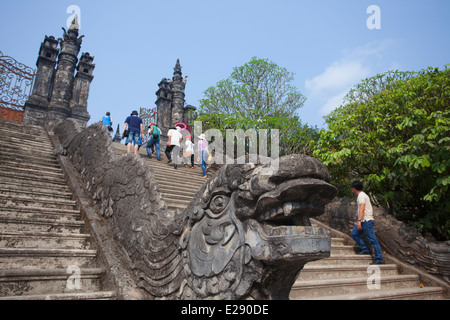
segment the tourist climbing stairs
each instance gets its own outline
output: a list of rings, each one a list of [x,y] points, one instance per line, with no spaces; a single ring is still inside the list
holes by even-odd
[[[381,265],[371,265],[373,258],[369,255],[361,255],[355,254],[359,251],[350,239],[342,238],[332,238],[330,257],[306,264],[299,277],[293,286],[290,297],[293,300],[445,300],[445,294],[444,289],[440,287],[424,286],[417,274],[399,274],[399,267],[395,264],[388,263]]]
[[[53,148],[46,131],[42,128],[0,119],[0,296],[0,300],[19,300],[23,299],[38,300],[62,300],[115,299],[115,292],[103,289],[105,270],[97,263],[97,251],[91,247],[90,235],[86,233],[85,223],[68,187],[63,173],[53,152]]]
[[[139,155],[144,158],[152,169],[159,186],[160,190],[164,197],[169,209],[176,210],[178,209],[183,210],[189,205],[197,191],[202,187],[206,180],[203,176],[201,167],[197,165],[193,170],[190,166],[186,167],[184,163],[181,163],[181,158],[177,169],[175,169],[173,163],[168,163],[168,160],[163,151],[165,150],[165,146],[161,146],[161,161],[156,160],[156,155],[152,155],[151,160],[148,156],[145,148],[141,148],[139,151]],[[122,155],[126,153],[126,146],[118,143],[113,143],[117,154]],[[207,173],[211,176],[212,172]]]

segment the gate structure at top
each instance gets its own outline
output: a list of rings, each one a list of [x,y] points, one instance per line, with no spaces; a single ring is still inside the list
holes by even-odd
[[[22,120],[24,111],[24,106],[31,92],[36,72],[33,68],[27,66],[19,62],[13,58],[5,55],[0,50],[0,118],[4,118],[9,120],[20,121]]]

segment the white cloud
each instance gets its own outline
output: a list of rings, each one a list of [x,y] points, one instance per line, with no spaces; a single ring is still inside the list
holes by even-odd
[[[313,96],[321,94],[325,92],[340,90],[350,87],[354,84],[370,75],[370,68],[364,66],[361,61],[341,61],[337,62],[334,62],[321,74],[310,80],[306,80],[305,85],[306,89],[310,91]]]
[[[343,103],[343,99],[350,89],[366,78],[375,75],[375,70],[382,64],[382,53],[390,47],[394,41],[390,39],[382,41],[375,41],[351,50],[345,50],[341,59],[333,62],[325,68],[323,72],[305,81],[305,87],[307,91],[308,103],[315,105],[314,109],[319,111],[321,116],[325,116]]]
[[[332,97],[322,106],[320,110],[321,116],[325,116],[332,112],[332,111],[338,107],[343,104],[343,101],[349,90],[350,89],[348,89]]]

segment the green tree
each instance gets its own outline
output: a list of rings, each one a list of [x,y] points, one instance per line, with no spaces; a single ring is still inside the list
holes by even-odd
[[[225,135],[226,129],[241,129],[245,130],[254,129],[280,130],[280,149],[281,155],[292,153],[312,153],[312,140],[318,139],[318,129],[310,127],[302,123],[296,113],[303,106],[306,99],[292,84],[294,78],[294,74],[279,66],[268,59],[260,59],[253,57],[251,61],[240,67],[236,67],[228,78],[207,89],[204,93],[204,99],[201,100],[197,120],[203,122],[203,130],[218,129]]]
[[[328,129],[321,131],[314,155],[328,166],[334,182],[339,188],[342,196],[349,193],[349,184],[356,179],[364,181],[373,201],[378,205],[386,208],[400,220],[410,222],[423,232],[430,232],[439,240],[450,239],[450,198],[448,193],[450,182],[450,138],[448,133],[450,129],[450,71],[446,65],[445,70],[429,69],[416,73],[406,73],[390,72],[364,81],[349,93],[346,98],[347,103],[341,106],[325,118]]]

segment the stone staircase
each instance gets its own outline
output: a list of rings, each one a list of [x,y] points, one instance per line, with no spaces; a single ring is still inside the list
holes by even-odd
[[[400,274],[396,264],[386,264],[374,266],[369,266],[373,258],[369,255],[355,255],[355,248],[352,243],[347,244],[345,238],[332,238],[332,248],[330,257],[328,258],[306,264],[292,289],[290,297],[293,300],[445,300],[445,290],[440,287],[425,287],[420,283],[419,274]]]
[[[105,271],[96,262],[97,251],[90,248],[90,234],[84,233],[85,224],[65,180],[64,175],[53,153],[53,148],[46,132],[43,128],[27,125],[0,119],[0,296],[0,300],[49,300],[53,299],[60,300],[115,299],[115,293],[103,289]]]
[[[90,234],[84,233],[85,224],[67,186],[47,134],[42,128],[24,125],[0,119],[0,234],[0,299],[57,299],[114,299],[116,294],[103,288],[104,271],[96,262],[97,251],[90,248]],[[353,243],[346,238],[332,238],[332,252],[329,258],[309,263],[304,268],[291,291],[291,299],[337,300],[416,299],[446,299],[444,290],[439,287],[422,287],[418,276],[414,274],[400,274],[397,264],[379,265],[381,289],[370,289],[367,283],[373,272],[369,267],[372,257],[356,255]],[[138,152],[152,167],[160,188],[170,208],[184,210],[205,181],[199,166],[193,170],[180,165],[176,171],[162,152],[162,161],[148,158],[144,147]],[[81,290],[70,289],[71,265],[79,268]],[[126,153],[126,148],[123,144],[113,143],[118,155]]]

